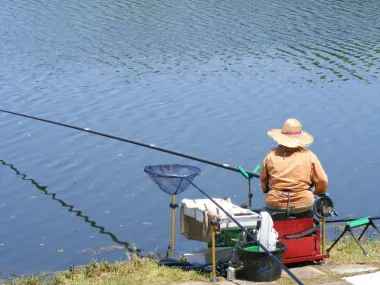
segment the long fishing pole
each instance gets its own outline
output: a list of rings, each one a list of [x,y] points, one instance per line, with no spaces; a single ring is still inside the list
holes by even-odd
[[[359,218],[350,218],[348,219],[338,219],[326,220],[326,223],[332,223],[349,222],[354,221],[358,219]],[[379,220],[380,218],[380,216],[377,216],[373,217],[369,216],[367,217],[371,219],[372,220]]]
[[[108,134],[100,132],[87,128],[83,128],[67,124],[57,122],[37,117],[19,113],[0,109],[0,112],[2,112],[32,119],[49,123],[77,130],[105,137],[133,144],[168,153],[186,158],[187,158],[201,162],[218,167],[226,169],[237,172],[240,172],[238,168],[228,164],[224,164],[205,159],[198,157],[175,151],[156,146],[157,145],[143,143],[141,142],[125,138],[123,138]],[[250,176],[258,178],[261,176],[256,173],[252,172],[246,171]]]
[[[269,256],[271,258],[285,271],[300,285],[304,285],[303,284],[286,266],[275,256],[257,240],[257,238],[253,235],[245,228],[223,208],[214,200],[206,193],[192,182],[189,179],[185,178],[188,182],[204,195],[210,200],[219,208],[237,225],[251,238],[257,243],[257,245],[261,247]]]

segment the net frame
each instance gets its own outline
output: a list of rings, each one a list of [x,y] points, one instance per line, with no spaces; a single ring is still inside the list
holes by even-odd
[[[162,191],[171,195],[177,195],[183,192],[190,186],[190,182],[194,180],[194,178],[200,174],[201,169],[197,167],[189,165],[175,164],[159,164],[157,165],[149,165],[144,167],[144,172],[147,173],[150,178]],[[189,173],[175,173],[185,170]]]

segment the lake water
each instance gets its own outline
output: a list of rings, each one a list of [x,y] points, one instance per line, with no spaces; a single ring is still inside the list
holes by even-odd
[[[304,129],[314,135],[315,143],[311,148],[319,157],[329,177],[329,189],[340,217],[380,214],[378,183],[377,179],[380,163],[379,143],[380,139],[380,2],[375,0],[307,1],[246,1],[102,0],[65,1],[51,0],[0,0],[0,107],[140,141],[252,170],[275,144],[265,135],[268,129],[280,127],[288,117],[295,117],[303,123]],[[194,182],[213,197],[230,196],[236,204],[247,203],[247,181],[237,173],[140,147],[36,121],[0,113],[1,130],[0,151],[0,278],[16,275],[68,269],[69,265],[87,263],[94,257],[111,260],[125,259],[125,252],[109,246],[126,244],[132,241],[145,253],[156,249],[165,250],[170,242],[170,196],[160,191],[142,170],[146,165],[164,163],[184,163],[201,167],[202,173]],[[199,247],[199,243],[186,241],[177,231],[175,249],[179,252]],[[264,197],[255,179],[253,206],[262,206]],[[193,187],[176,198],[204,198]]]

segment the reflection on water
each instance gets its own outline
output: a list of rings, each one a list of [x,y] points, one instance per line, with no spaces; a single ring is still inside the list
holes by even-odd
[[[4,160],[0,160],[1,165],[8,167],[15,172],[17,176],[21,176],[22,180],[28,181],[35,186],[38,190],[42,191],[46,195],[51,196],[52,200],[57,201],[61,204],[62,207],[67,208],[69,212],[73,213],[77,216],[83,218],[84,222],[88,223],[93,227],[98,229],[101,234],[107,235],[115,242],[119,244],[124,246],[128,251],[133,252],[134,249],[129,248],[129,243],[119,240],[113,233],[106,231],[104,227],[97,225],[97,223],[89,218],[89,217],[82,214],[82,211],[74,210],[74,206],[68,204],[60,199],[56,198],[56,193],[49,193],[47,190],[48,186],[43,186],[39,184],[33,179],[27,178],[27,175],[22,173],[12,164],[7,164]],[[141,249],[136,249],[138,253]]]

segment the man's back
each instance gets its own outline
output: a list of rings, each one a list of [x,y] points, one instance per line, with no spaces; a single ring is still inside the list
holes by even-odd
[[[284,201],[287,202],[287,195],[284,197],[284,190],[290,190],[291,206],[299,206],[307,204],[313,200],[313,194],[309,189],[312,183],[315,183],[315,194],[322,194],[326,191],[328,184],[327,176],[324,171],[316,155],[311,151],[301,147],[295,148],[289,148],[282,146],[278,146],[270,151],[266,156],[263,162],[260,177],[262,187],[265,191],[269,185],[270,191],[267,195],[267,203],[275,207],[283,207]]]

